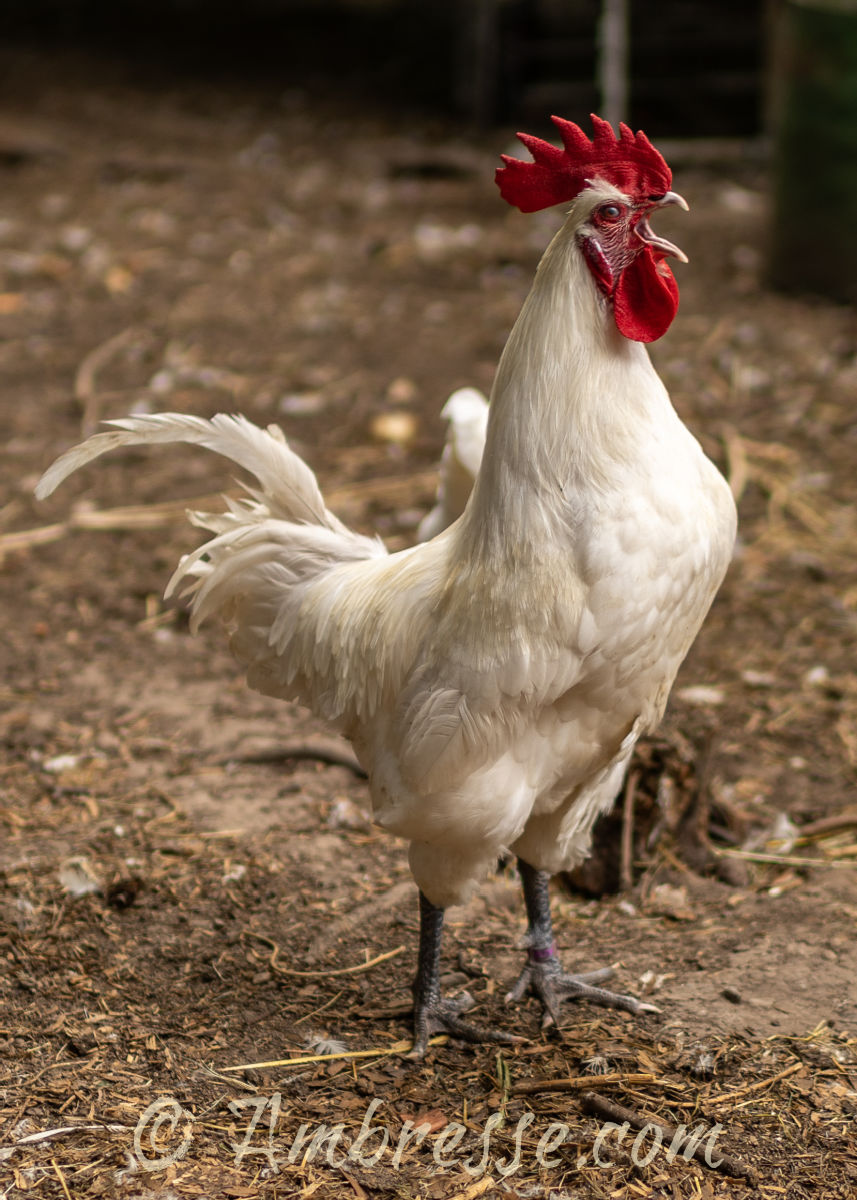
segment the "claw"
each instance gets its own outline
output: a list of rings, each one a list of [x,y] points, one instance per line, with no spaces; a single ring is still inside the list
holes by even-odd
[[[494,1042],[511,1045],[525,1043],[528,1039],[499,1030],[485,1029],[463,1020],[460,1015],[475,1006],[475,1001],[466,992],[450,999],[440,999],[417,1007],[415,1014],[415,1036],[413,1046],[406,1056],[411,1059],[419,1059],[424,1056],[431,1037],[438,1033],[451,1035],[472,1043]]]
[[[659,1013],[661,1009],[627,994],[613,992],[595,985],[612,977],[615,972],[611,966],[591,972],[578,974],[566,974],[561,971],[558,959],[552,958],[543,962],[528,961],[506,998],[507,1003],[518,1001],[530,991],[541,1000],[544,1009],[542,1028],[559,1025],[559,1005],[565,999],[575,999],[586,1000],[597,1005],[619,1009],[637,1015],[644,1013]]]
[[[526,968],[519,976],[512,988],[508,991],[504,999],[506,1004],[519,1002],[529,989],[530,983],[529,976]]]
[[[495,1030],[485,1030],[462,1019],[461,1014],[475,1007],[475,1000],[466,992],[449,999],[441,997],[439,972],[443,909],[435,906],[420,892],[420,946],[417,976],[414,982],[414,1042],[406,1057],[414,1059],[422,1058],[427,1050],[430,1038],[435,1034],[448,1034],[473,1043],[493,1042],[511,1045],[526,1042],[525,1038]]]
[[[613,977],[615,970],[612,966],[581,974],[565,974],[557,956],[550,911],[549,876],[519,858],[518,863],[522,881],[529,922],[527,943],[530,948],[525,966],[506,998],[507,1002],[520,1000],[527,992],[533,992],[541,1001],[544,1009],[543,1028],[559,1022],[559,1005],[563,999],[582,999],[607,1007],[611,1007],[637,1014],[660,1012],[657,1008],[628,995],[611,992],[598,985]],[[678,203],[677,198],[665,202]]]

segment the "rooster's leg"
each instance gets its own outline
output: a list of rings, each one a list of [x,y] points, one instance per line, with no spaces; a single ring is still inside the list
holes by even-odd
[[[538,996],[544,1007],[544,1025],[559,1024],[559,1003],[565,999],[583,999],[603,1006],[616,1008],[635,1013],[660,1011],[628,995],[612,992],[597,986],[615,974],[610,967],[584,974],[568,974],[563,972],[556,950],[551,919],[549,893],[549,876],[519,859],[518,864],[523,886],[528,919],[528,962],[506,999],[518,1001],[529,991]]]
[[[424,1056],[430,1037],[435,1034],[445,1033],[473,1042],[495,1041],[509,1043],[525,1040],[497,1030],[484,1030],[462,1019],[460,1015],[473,1007],[476,1001],[466,992],[451,999],[442,998],[440,987],[440,962],[444,909],[434,906],[420,891],[420,936],[417,974],[413,985],[414,1001],[414,1044],[408,1056],[418,1058]]]

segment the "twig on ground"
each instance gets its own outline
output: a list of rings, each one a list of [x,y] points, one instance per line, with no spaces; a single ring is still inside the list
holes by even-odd
[[[113,1123],[109,1124],[99,1123],[95,1124],[82,1124],[57,1127],[52,1129],[39,1131],[22,1137],[12,1144],[13,1147],[37,1144],[54,1139],[67,1134],[81,1132],[92,1132],[106,1130],[110,1132],[126,1132],[129,1127],[125,1125]],[[12,1147],[9,1146],[0,1147],[4,1151]]]
[[[490,1188],[496,1186],[496,1181],[491,1177],[486,1175],[469,1186],[461,1192],[455,1194],[450,1200],[473,1200],[482,1195]]]
[[[55,1158],[52,1157],[50,1161],[53,1168],[62,1188],[66,1200],[72,1200],[65,1178]]]
[[[223,1072],[232,1072],[304,1065],[313,1063],[379,1057],[387,1057],[405,1053],[410,1050],[413,1044],[411,1040],[403,1040],[390,1047],[358,1051],[347,1051],[328,1054],[297,1056],[293,1058],[244,1064],[223,1068]],[[430,1039],[429,1046],[444,1045],[449,1039],[449,1035],[443,1034]]]
[[[348,913],[332,918],[306,951],[306,963],[322,963],[332,951],[338,952],[343,941],[351,944],[368,922],[378,919],[381,913],[395,913],[401,906],[412,905],[415,891],[413,880],[408,877],[380,892],[374,893],[368,900],[355,906]]]
[[[638,771],[631,771],[628,776],[624,790],[621,841],[621,849],[619,883],[619,892],[626,892],[630,890],[633,884],[633,846],[634,824],[634,805],[637,786],[640,776]]]
[[[857,828],[857,812],[853,811],[841,813],[816,820],[800,827],[798,833],[797,844],[820,837]]]
[[[750,476],[748,460],[744,442],[734,427],[729,424],[724,424],[722,431],[722,437],[726,453],[727,465],[726,476],[736,504],[742,496]]]
[[[329,509],[352,504],[361,506],[373,501],[380,501],[394,508],[404,505],[411,506],[417,496],[432,494],[437,484],[437,469],[432,468],[415,472],[407,476],[389,476],[361,481],[336,488],[325,489],[325,501]]]
[[[754,862],[803,867],[849,867],[853,869],[857,863],[844,859],[826,859],[808,858],[795,855],[778,854],[717,847],[712,849],[717,856],[732,857]]]
[[[272,949],[272,953],[268,961],[269,968],[280,974],[291,976],[310,978],[329,977],[361,973],[404,952],[406,947],[401,945],[392,950],[383,953],[368,961],[348,967],[327,969],[305,970],[292,969],[280,966],[277,960],[280,950],[279,945],[267,936],[250,930],[243,930],[242,937],[253,938],[264,943]]]
[[[706,1105],[719,1105],[731,1103],[746,1096],[759,1091],[798,1072],[805,1065],[801,1062],[797,1062],[773,1076],[741,1088],[733,1092],[707,1098]]]
[[[98,422],[99,395],[97,391],[97,375],[118,353],[137,342],[149,342],[152,338],[151,332],[132,326],[112,336],[87,353],[79,365],[74,379],[74,395],[82,409],[81,428],[82,436],[89,436],[94,430]]]
[[[605,1117],[619,1125],[626,1123],[639,1131],[651,1126],[661,1131],[665,1139],[669,1138],[673,1145],[679,1132],[677,1128],[647,1116],[641,1115],[594,1092],[586,1092],[581,1099],[584,1110],[594,1115]],[[739,1159],[717,1150],[718,1158],[716,1163],[710,1160],[710,1149],[707,1139],[704,1144],[693,1145],[691,1156],[698,1161],[736,1178],[754,1179],[755,1174],[753,1168]],[[690,1135],[679,1139],[676,1151],[681,1154],[681,1147],[687,1145],[691,1140]]]
[[[360,778],[366,778],[366,773],[351,750],[346,744],[329,739],[315,738],[304,740],[285,742],[281,744],[242,754],[225,754],[218,757],[214,762],[221,764],[232,762],[250,764],[273,764],[290,760],[312,760],[347,768]]]
[[[599,1086],[614,1085],[631,1085],[651,1083],[657,1081],[653,1073],[633,1073],[613,1072],[595,1076],[591,1074],[561,1078],[522,1081],[513,1085],[510,1093],[514,1095],[529,1095],[541,1092],[574,1091],[581,1090],[591,1086],[596,1080]]]
[[[188,511],[216,511],[222,504],[222,493],[196,498],[137,506],[127,506],[106,510],[81,510],[74,512],[64,521],[27,530],[15,531],[0,536],[0,561],[6,553],[24,551],[36,546],[58,541],[74,530],[118,531],[122,530],[153,529],[184,522]],[[412,503],[414,496],[428,489],[429,479],[436,481],[436,471],[418,473],[405,477],[392,477],[368,481],[327,492],[326,499],[329,506],[353,504],[364,508],[369,502],[380,501],[395,507],[404,502]]]
[[[154,529],[185,519],[187,509],[206,508],[217,504],[220,498],[209,496],[200,498],[136,506],[125,506],[104,510],[95,510],[82,508],[72,512],[64,521],[27,530],[13,531],[0,536],[0,561],[7,553],[27,551],[33,547],[58,541],[74,530],[115,531]]]

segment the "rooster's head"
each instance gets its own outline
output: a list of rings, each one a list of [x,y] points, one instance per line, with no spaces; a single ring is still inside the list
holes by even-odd
[[[574,199],[573,215],[577,240],[597,287],[612,304],[617,328],[627,338],[648,343],[665,334],[678,308],[678,287],[665,258],[670,255],[687,262],[686,256],[672,243],[655,235],[648,220],[653,210],[672,204],[688,209],[683,198],[671,190],[672,175],[664,159],[642,132],[635,134],[623,123],[617,138],[608,122],[592,115],[594,133],[591,140],[576,124],[558,117],[551,118],[561,134],[562,148],[527,134],[517,135],[534,158],[530,163],[506,156],[495,177],[503,197],[524,212],[531,212]]]

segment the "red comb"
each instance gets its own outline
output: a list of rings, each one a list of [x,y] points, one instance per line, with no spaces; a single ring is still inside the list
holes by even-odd
[[[529,162],[502,155],[504,166],[497,169],[495,179],[504,199],[524,212],[533,212],[575,198],[594,178],[603,178],[636,200],[660,196],[670,190],[671,172],[664,159],[641,130],[636,135],[622,122],[618,138],[608,122],[592,113],[593,135],[591,139],[574,123],[556,116],[551,117],[559,132],[564,146],[559,148],[539,138],[521,133],[517,135],[535,160]]]

